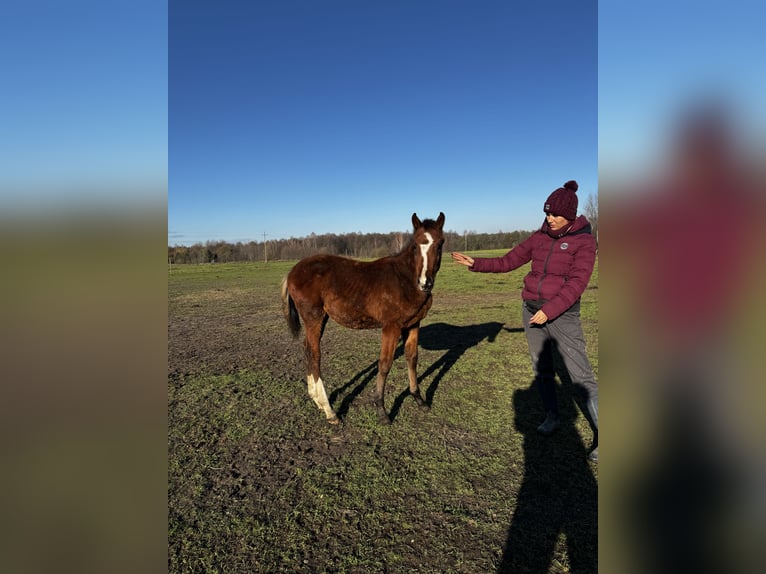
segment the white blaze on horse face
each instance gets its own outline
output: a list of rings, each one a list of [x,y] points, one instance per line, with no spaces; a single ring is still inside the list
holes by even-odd
[[[421,290],[425,287],[427,278],[426,276],[428,265],[428,252],[430,247],[433,243],[433,239],[430,233],[426,232],[424,234],[427,239],[427,243],[419,245],[421,252],[423,260],[423,264],[418,283]]]

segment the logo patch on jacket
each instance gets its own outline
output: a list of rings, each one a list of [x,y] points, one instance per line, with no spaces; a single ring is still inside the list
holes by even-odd
[[[568,249],[569,246],[568,243],[564,242],[565,243],[562,243],[560,247],[562,251]]]

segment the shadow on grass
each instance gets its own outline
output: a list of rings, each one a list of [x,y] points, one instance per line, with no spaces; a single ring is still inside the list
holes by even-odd
[[[484,324],[463,326],[456,326],[444,323],[437,323],[429,325],[420,330],[420,347],[427,350],[436,351],[446,351],[442,356],[425,370],[417,379],[420,384],[434,373],[433,378],[425,393],[425,400],[428,405],[432,405],[434,396],[442,379],[469,348],[476,346],[484,340],[492,343],[503,328],[503,324],[498,322],[489,322]]]
[[[552,437],[543,437],[537,433],[537,426],[545,417],[538,388],[533,384],[530,388],[517,390],[513,397],[515,428],[523,434],[524,476],[518,495],[516,507],[508,531],[502,559],[496,574],[523,573],[542,574],[550,571],[559,537],[564,536],[570,572],[574,574],[597,573],[597,544],[597,483],[587,460],[587,448],[574,424],[579,412],[573,400],[560,400],[560,428]]]
[[[421,328],[419,336],[419,348],[431,351],[447,351],[417,377],[419,384],[433,375],[433,378],[425,392],[425,402],[430,407],[441,380],[467,350],[483,341],[494,342],[498,334],[504,328],[501,322],[490,322],[477,325],[459,326],[442,323],[434,323]],[[331,404],[348,389],[352,389],[343,399],[336,412],[341,418],[347,413],[351,403],[362,393],[369,383],[374,382],[378,372],[378,362],[374,361],[354,376],[349,382],[332,392],[330,399]],[[410,395],[408,387],[396,397],[389,413],[391,421],[395,419],[404,401]],[[404,356],[403,342],[400,342],[395,352],[394,361]],[[505,329],[514,332],[518,329]],[[523,328],[517,330],[523,332]]]

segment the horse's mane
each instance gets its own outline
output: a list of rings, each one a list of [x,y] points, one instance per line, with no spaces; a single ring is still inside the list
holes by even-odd
[[[433,219],[427,218],[422,221],[422,227],[427,231],[431,230],[429,229],[437,228],[438,226],[437,222]]]

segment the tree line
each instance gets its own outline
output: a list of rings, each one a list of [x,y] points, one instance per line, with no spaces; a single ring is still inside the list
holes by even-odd
[[[313,234],[305,237],[273,240],[230,243],[223,241],[210,241],[189,246],[168,246],[168,261],[174,264],[183,264],[270,261],[275,260],[297,260],[310,255],[321,253],[333,254],[357,258],[377,258],[398,253],[411,237],[411,233],[397,232],[383,233]],[[448,231],[444,233],[445,241],[444,251],[472,251],[490,249],[510,249],[531,235],[533,231],[522,231],[486,233]]]

